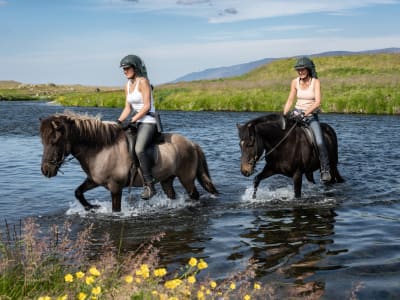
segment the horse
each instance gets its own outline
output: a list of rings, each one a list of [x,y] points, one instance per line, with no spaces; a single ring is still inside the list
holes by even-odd
[[[123,188],[129,186],[139,187],[143,185],[142,176],[137,176],[139,169],[128,149],[128,142],[124,128],[115,122],[103,121],[98,117],[67,112],[55,114],[40,120],[40,134],[43,147],[43,153],[41,165],[41,173],[48,178],[56,176],[58,171],[69,155],[78,160],[87,177],[75,191],[75,196],[86,210],[91,210],[99,207],[89,203],[84,197],[84,193],[99,186],[103,186],[110,191],[112,200],[112,212],[121,211],[121,198]],[[171,133],[162,133],[162,142],[154,145],[154,162],[152,173],[155,179],[160,182],[163,190],[169,199],[175,199],[176,195],[173,186],[173,182],[176,176],[192,199],[199,200],[199,193],[195,185],[196,177],[204,189],[217,196],[218,192],[211,180],[205,155],[200,146],[179,134]]]
[[[279,114],[270,114],[253,119],[247,122],[243,125],[237,124],[241,151],[241,174],[248,177],[254,173],[256,164],[264,155],[266,164],[261,172],[255,176],[253,184],[254,188],[253,197],[255,199],[258,186],[262,180],[276,174],[280,174],[289,177],[293,178],[295,198],[301,198],[302,178],[304,173],[309,182],[315,183],[313,172],[320,168],[320,164],[318,151],[304,128],[304,126],[297,121],[283,116]],[[332,127],[325,123],[321,123],[321,127],[327,148],[330,165],[330,171],[331,179],[329,183],[339,183],[344,181],[339,172],[337,167],[338,161],[338,145],[336,133]]]

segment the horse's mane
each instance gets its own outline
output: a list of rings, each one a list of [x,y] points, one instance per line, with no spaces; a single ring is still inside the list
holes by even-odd
[[[91,116],[87,114],[80,114],[69,111],[65,111],[62,113],[57,113],[53,115],[48,118],[49,124],[53,121],[58,120],[62,121],[66,121],[71,124],[69,134],[71,139],[75,139],[78,135],[80,139],[95,146],[106,146],[114,144],[119,137],[122,130],[116,123],[107,121],[102,121],[100,116]],[[41,129],[42,135],[45,136],[45,129]]]
[[[276,123],[281,121],[282,117],[282,115],[281,114],[273,113],[272,114],[264,115],[251,120],[245,123],[245,126],[253,125],[254,126],[265,123],[266,124]]]

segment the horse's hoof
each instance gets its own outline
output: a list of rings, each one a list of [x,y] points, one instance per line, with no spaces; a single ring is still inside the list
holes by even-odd
[[[256,193],[253,193],[252,198],[252,199],[256,199]]]
[[[88,206],[85,206],[85,210],[88,211],[89,211],[93,212],[101,207],[100,205],[92,205]]]

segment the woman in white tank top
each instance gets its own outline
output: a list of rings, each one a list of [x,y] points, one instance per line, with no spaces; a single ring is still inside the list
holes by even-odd
[[[282,113],[286,116],[291,109],[296,98],[295,109],[291,112],[289,117],[300,119],[309,125],[314,134],[315,140],[318,147],[321,169],[321,181],[326,183],[331,180],[329,161],[329,159],[325,143],[323,137],[321,127],[319,122],[318,113],[320,109],[321,101],[321,94],[320,81],[318,78],[314,63],[309,57],[300,57],[294,66],[298,73],[298,77],[292,80],[290,92]]]
[[[125,75],[128,80],[125,91],[126,95],[126,99],[125,106],[120,116],[117,120],[118,123],[122,123],[126,119],[133,113],[130,122],[137,124],[138,131],[135,146],[135,152],[138,158],[143,176],[144,184],[144,189],[141,197],[146,200],[155,195],[154,180],[151,171],[151,158],[148,157],[146,152],[147,148],[152,147],[154,137],[157,131],[156,120],[154,116],[155,110],[152,89],[147,76],[146,68],[142,60],[137,55],[128,55],[121,60],[120,65],[123,69]]]

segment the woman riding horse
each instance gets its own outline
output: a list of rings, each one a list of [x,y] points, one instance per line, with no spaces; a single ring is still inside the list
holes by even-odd
[[[297,97],[294,111],[291,113],[290,117],[300,120],[308,124],[312,131],[319,151],[321,178],[322,183],[326,183],[331,181],[329,158],[319,122],[318,113],[320,109],[321,101],[320,81],[319,81],[314,63],[309,57],[300,57],[297,61],[294,67],[297,71],[299,76],[292,80],[290,92],[286,103],[284,107],[283,114],[286,116],[289,112],[293,104],[295,98]]]

